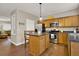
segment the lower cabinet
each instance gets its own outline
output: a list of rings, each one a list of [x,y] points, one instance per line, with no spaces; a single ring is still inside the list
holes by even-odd
[[[30,35],[29,40],[29,48],[28,46],[29,50],[29,54],[37,56],[42,54],[49,46],[49,36],[46,34],[42,35]]]
[[[46,41],[45,39],[46,43],[45,41],[46,47],[45,46],[46,50],[50,45],[49,41],[50,43],[49,39],[50,41],[49,36],[49,35],[48,33],[45,37]]]
[[[68,38],[68,33],[63,32],[59,32],[58,35],[58,40],[59,44],[61,44],[65,45],[68,50],[68,54],[70,57],[71,53],[71,43]]]
[[[61,44],[67,45],[68,43],[68,34],[65,32],[59,32],[58,35],[58,43]]]
[[[45,36],[41,36],[39,40],[39,45],[40,43],[39,48],[39,52],[38,53],[40,54],[45,51]]]

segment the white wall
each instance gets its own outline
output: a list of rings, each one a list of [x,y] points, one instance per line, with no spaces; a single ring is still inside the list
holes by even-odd
[[[55,14],[56,15],[51,15],[57,18],[62,17],[68,16],[79,15],[79,8],[77,9],[75,9],[63,12]]]
[[[32,22],[36,20],[36,17],[30,14],[27,13],[25,12],[17,9],[15,10],[11,13],[11,21],[12,22],[11,25],[12,25],[11,27],[12,27],[11,30],[12,33],[11,33],[11,39],[10,42],[11,42],[17,46],[19,45],[24,44],[24,32],[26,29],[27,28],[27,30],[31,30],[31,29],[34,29],[34,22]],[[32,21],[32,20],[34,20]],[[13,27],[15,27],[13,28]],[[27,19],[28,19],[28,20]],[[26,20],[27,20],[27,21]],[[28,26],[28,27],[27,27]]]
[[[15,10],[11,13],[10,17],[11,21],[11,39],[8,40],[15,45],[17,45],[16,32],[16,28],[17,30],[16,25],[17,24],[15,20],[16,20],[16,10]]]
[[[9,23],[7,23],[3,21],[4,22],[0,21],[0,30],[2,30],[6,31],[11,30],[11,24]]]
[[[11,25],[10,18],[6,17],[1,17],[0,15],[0,30],[2,27],[2,30],[7,30],[5,31],[11,30]]]
[[[3,30],[7,30],[5,31],[11,30],[11,24],[5,23],[3,23]]]
[[[39,18],[37,17],[36,16],[26,12],[21,10],[18,8],[16,9],[25,17],[27,18],[25,19],[37,20]]]
[[[0,31],[2,31],[3,30],[2,23],[0,23]]]
[[[26,19],[26,27],[25,31],[34,31],[35,29],[35,21],[34,20]]]
[[[16,31],[16,36],[17,44],[19,44],[19,45],[24,43],[24,36],[25,24],[26,19],[25,14],[18,10],[17,9],[17,13],[16,17],[17,15],[16,19],[17,17],[16,22],[17,22],[16,27],[17,28]]]
[[[26,26],[25,31],[28,31],[35,30],[35,24],[37,24],[37,19],[39,18],[31,14],[18,9],[19,11],[23,16],[24,17],[26,18],[25,25]]]

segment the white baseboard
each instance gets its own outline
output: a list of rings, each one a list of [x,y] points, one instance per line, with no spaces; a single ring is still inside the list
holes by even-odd
[[[18,46],[25,43],[24,41],[19,43],[14,43],[16,42],[11,41],[11,39],[9,39],[7,40],[16,46]]]

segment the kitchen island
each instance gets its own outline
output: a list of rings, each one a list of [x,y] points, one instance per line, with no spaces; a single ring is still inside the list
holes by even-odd
[[[39,33],[35,33],[31,34],[28,35],[30,35],[29,38],[29,54],[37,56],[37,55],[41,55],[49,46],[49,35],[50,34],[46,33],[37,34]]]

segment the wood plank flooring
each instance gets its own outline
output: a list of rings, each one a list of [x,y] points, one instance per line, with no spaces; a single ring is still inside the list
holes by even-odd
[[[28,53],[28,44],[26,45],[26,48],[25,48],[24,44],[19,46],[16,46],[10,43],[7,39],[0,39],[0,56],[31,56],[31,54]],[[67,50],[67,47],[61,44],[50,44],[50,47],[45,52],[41,54],[41,56],[67,56],[68,55],[68,50]],[[79,49],[79,43],[76,44],[76,43],[72,42],[72,45],[74,45],[74,44],[78,46],[75,46],[74,50],[71,51],[74,53],[72,55],[79,55],[79,53],[76,54],[75,52],[79,52],[79,50],[78,49]],[[77,51],[75,51],[75,47]],[[73,48],[74,46],[72,46]],[[78,47],[78,48],[77,48]],[[74,51],[74,52],[73,52]]]
[[[79,42],[71,42],[71,56],[79,56]]]
[[[48,48],[48,50],[42,55],[47,56],[67,56],[68,55],[68,51],[66,46],[59,44],[51,44],[50,48]]]

